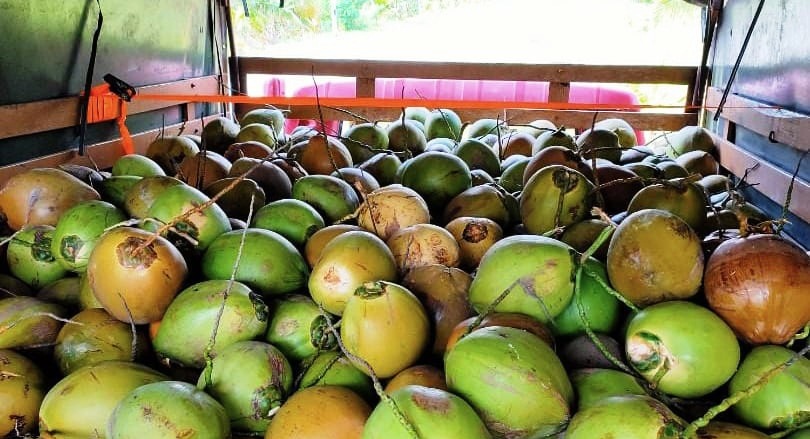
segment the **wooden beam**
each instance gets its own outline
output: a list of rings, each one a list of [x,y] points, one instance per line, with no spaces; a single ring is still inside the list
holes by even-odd
[[[644,65],[622,66],[586,65],[571,64],[545,65],[514,63],[411,62],[407,61],[346,60],[319,60],[299,58],[238,57],[238,63],[241,74],[266,74],[321,75],[372,78],[424,78],[447,79],[473,79],[566,82],[630,83],[649,84],[689,84],[695,80],[697,68],[690,66],[652,66]]]
[[[775,108],[766,104],[734,94],[730,94],[721,113],[721,117],[775,141],[803,151],[810,149],[810,116],[782,109]],[[711,114],[715,114],[723,93],[722,89],[715,87],[710,87],[706,95],[706,107]]]
[[[68,97],[0,106],[0,139],[8,138],[74,126],[79,123],[79,96]],[[219,81],[216,75],[182,80],[168,83],[141,87],[137,88],[138,93],[159,94],[219,94]],[[137,114],[178,105],[185,102],[145,101],[133,101],[127,105],[127,114]]]
[[[85,156],[78,155],[77,149],[68,150],[23,162],[0,167],[0,186],[4,185],[8,179],[17,174],[26,170],[41,167],[57,167],[64,164],[78,164],[91,167],[96,166],[100,169],[105,169],[111,167],[115,160],[124,154],[120,138],[104,142],[89,145]],[[207,116],[202,122],[198,119],[165,127],[164,131],[165,135],[194,134],[200,134],[203,123],[207,123],[219,115]],[[149,145],[160,133],[160,128],[133,135],[132,138],[136,153],[145,154]]]
[[[356,77],[356,96],[358,97],[371,98],[375,97],[375,88],[376,86],[374,78]]]
[[[780,205],[784,204],[787,192],[790,186],[792,175],[749,153],[733,143],[713,133],[712,134],[717,149],[721,165],[736,176],[741,177],[745,174],[746,170],[751,169],[746,180],[750,183],[756,184],[755,189],[775,202]],[[794,214],[805,221],[810,222],[810,203],[801,201],[810,200],[810,185],[797,177],[794,184],[791,204],[789,210]]]
[[[570,88],[570,83],[565,83],[553,82],[549,84],[548,98],[548,102],[561,102],[565,103],[569,102]]]

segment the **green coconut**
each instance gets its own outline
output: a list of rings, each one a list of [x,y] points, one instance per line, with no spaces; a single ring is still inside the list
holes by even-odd
[[[388,148],[389,140],[386,130],[374,123],[367,122],[353,125],[347,129],[342,138],[343,143],[349,151],[352,158],[353,163],[360,163],[370,158],[379,150],[384,150]]]
[[[507,228],[520,221],[519,204],[515,197],[496,184],[485,184],[471,187],[452,198],[445,206],[443,216],[446,223],[461,217],[469,217],[486,218],[498,223],[502,228]]]
[[[529,233],[541,235],[556,228],[570,225],[585,219],[589,216],[593,200],[592,191],[594,186],[584,175],[577,171],[561,165],[551,165],[541,169],[526,182],[520,198],[520,212],[523,223]]]
[[[43,287],[37,292],[36,297],[44,301],[57,304],[68,310],[78,310],[80,306],[79,299],[81,288],[81,278],[77,276],[75,277],[65,277],[57,280]],[[24,294],[14,294],[17,295],[26,295]]]
[[[264,433],[267,429],[273,412],[284,402],[291,392],[293,384],[293,373],[289,362],[279,350],[270,344],[254,341],[243,341],[235,343],[220,351],[212,363],[210,374],[206,369],[200,376],[198,386],[222,404],[231,422],[231,427],[234,431],[250,433]]]
[[[228,418],[224,408],[212,397],[188,383],[179,381],[163,381],[143,385],[127,394],[114,409],[106,429],[106,436],[111,439],[138,439],[142,438],[159,439],[189,438],[202,439],[219,439],[231,437]]]
[[[286,358],[293,362],[297,363],[321,351],[334,349],[337,345],[335,337],[328,329],[326,317],[322,315],[318,305],[309,297],[302,295],[291,295],[274,301],[271,305],[270,317],[265,339],[283,353]]]
[[[807,384],[810,380],[810,360],[799,356],[792,364],[771,379],[758,391],[742,399],[731,408],[732,412],[747,425],[755,428],[767,430],[785,430],[798,427],[810,422],[810,388]],[[745,390],[756,383],[771,370],[794,358],[795,352],[782,346],[772,345],[757,346],[745,357],[736,373],[730,380],[728,390],[732,394]]]
[[[244,283],[266,297],[297,292],[306,285],[309,273],[309,267],[300,252],[286,239],[278,233],[258,228],[249,228],[245,230],[236,230],[222,234],[214,241],[202,256],[201,265],[202,273],[206,278],[226,280],[231,278]],[[239,259],[237,268],[234,276],[234,268]]]
[[[676,180],[666,184],[655,184],[644,187],[634,195],[626,209],[629,214],[644,209],[661,209],[672,213],[683,219],[694,230],[701,230],[706,220],[708,202],[702,187],[694,183]]]
[[[167,175],[157,162],[144,155],[138,154],[127,154],[116,159],[112,166],[111,171],[112,176],[138,176],[142,177]]]
[[[88,260],[96,242],[106,229],[127,219],[124,212],[107,202],[94,200],[79,203],[64,213],[60,218],[54,231],[51,243],[51,253],[66,270],[77,272],[82,272],[86,270]]]
[[[506,327],[494,326],[475,330],[457,342],[445,357],[445,372],[449,389],[470,403],[496,438],[534,438],[550,436],[563,430],[571,417],[574,392],[563,365],[550,346],[539,338],[523,330]]]
[[[554,323],[551,327],[556,335],[569,337],[586,333],[585,322],[586,320],[590,329],[595,332],[610,333],[614,330],[620,319],[621,303],[606,289],[605,285],[609,284],[608,277],[604,264],[591,257],[585,262],[580,284],[579,297],[574,297],[565,309],[554,319]],[[584,318],[580,313],[581,306]]]
[[[212,346],[212,356],[226,347],[239,341],[256,339],[266,333],[268,321],[268,309],[259,296],[251,292],[249,288],[240,282],[232,282],[225,280],[209,280],[192,285],[179,293],[166,311],[153,342],[156,353],[167,363],[177,363],[185,367],[201,368],[205,366],[206,352],[209,347],[214,328],[218,328],[215,341]]]
[[[6,249],[6,258],[10,273],[31,287],[37,289],[66,276],[68,272],[56,259],[51,251],[55,229],[52,225],[38,225],[34,226],[24,226],[10,241]]]
[[[543,149],[550,146],[561,146],[571,150],[576,149],[576,143],[573,137],[565,132],[566,128],[561,126],[555,130],[546,130],[538,135],[532,149],[532,155],[536,154]]]
[[[197,251],[204,251],[220,235],[231,230],[228,218],[224,211],[216,204],[211,204],[199,210],[203,206],[210,202],[210,198],[199,190],[185,184],[168,187],[157,196],[147,212],[147,217],[154,218],[157,222],[148,221],[144,223],[144,228],[151,231],[156,231],[161,225],[171,223],[175,232],[170,231],[164,234],[179,248],[191,248]],[[189,242],[188,237],[194,240]]]
[[[457,113],[452,110],[446,109],[437,109],[430,112],[424,121],[426,136],[427,140],[438,138],[447,138],[459,140],[462,133],[462,122]]]
[[[630,395],[648,395],[636,377],[627,373],[613,369],[587,368],[585,369],[576,369],[570,373],[570,378],[577,394],[578,410],[585,410],[593,406],[603,399],[615,396]]]
[[[185,184],[177,178],[166,176],[151,176],[142,178],[134,184],[126,193],[123,203],[123,208],[129,216],[138,219],[147,217],[149,209],[159,195],[166,189],[170,187]]]
[[[454,154],[462,159],[468,166],[472,170],[482,170],[491,176],[498,176],[500,173],[500,162],[498,157],[492,148],[482,141],[475,138],[469,138],[461,141],[454,151]]]
[[[292,198],[308,203],[320,213],[327,224],[333,224],[353,213],[359,206],[360,200],[353,188],[346,182],[336,177],[328,175],[310,175],[299,178],[292,186]]]
[[[120,208],[124,208],[128,192],[139,182],[145,177],[129,175],[121,175],[119,176],[110,176],[101,181],[97,186],[103,200],[108,202]]]
[[[530,161],[529,157],[519,157],[516,161],[503,170],[498,181],[499,185],[508,192],[513,193],[522,191],[523,187],[523,175],[527,165]],[[510,156],[514,158],[519,156]]]
[[[727,382],[735,372],[740,358],[740,348],[734,332],[722,319],[707,308],[685,301],[668,301],[652,305],[642,310],[633,317],[627,328],[625,346],[626,356],[631,366],[660,391],[680,398],[697,398],[709,394]]]
[[[65,376],[82,367],[110,360],[135,361],[142,358],[147,349],[146,339],[141,331],[133,334],[131,326],[114,318],[103,309],[91,308],[82,311],[70,319],[71,323],[64,325],[58,334],[54,348],[54,357],[60,369]]]
[[[704,258],[699,237],[681,218],[664,210],[646,209],[628,215],[618,227],[611,238],[607,258],[607,266],[610,282],[617,291],[637,305],[643,306],[667,300],[688,298],[696,294],[702,283],[704,267]]]
[[[645,395],[623,395],[602,399],[586,409],[578,411],[568,427],[565,438],[570,439],[637,438],[672,439],[680,438],[684,422],[679,418],[665,405],[659,401]]]
[[[251,227],[269,230],[279,233],[300,249],[314,232],[326,226],[324,220],[314,207],[302,201],[294,199],[284,199],[271,202],[259,209],[255,214],[251,223]]]
[[[377,397],[370,377],[359,369],[344,355],[338,351],[323,351],[308,358],[302,362],[301,373],[297,382],[298,388],[305,388],[314,386],[331,385],[345,387],[355,392],[367,401],[375,401]]]
[[[0,349],[0,437],[17,437],[33,432],[36,427],[41,403],[47,390],[45,378],[41,370],[34,361],[12,350]]]
[[[416,155],[425,151],[427,140],[424,131],[420,129],[416,122],[407,119],[403,120],[399,119],[390,123],[386,128],[385,132],[388,139],[388,149],[399,152],[403,152],[408,151],[411,155]]]
[[[47,439],[81,439],[106,437],[107,425],[117,405],[132,391],[144,385],[166,380],[166,376],[152,369],[137,363],[121,361],[107,361],[83,367],[72,373],[55,384],[47,393],[40,408],[39,425],[40,436]]]
[[[709,131],[705,128],[700,126],[687,126],[674,133],[667,135],[664,139],[665,150],[668,156],[674,158],[692,151],[700,150],[710,153],[714,152],[715,148],[714,142]]]
[[[499,240],[484,255],[469,289],[470,304],[480,313],[488,309],[501,294],[508,291],[507,296],[494,307],[493,312],[516,312],[529,315],[544,323],[550,322],[567,307],[573,296],[573,273],[576,255],[574,250],[562,242],[549,238],[531,235],[517,235]]]
[[[405,418],[413,427],[419,437],[429,437],[433,439],[490,439],[491,435],[475,411],[465,400],[454,394],[444,390],[414,385],[409,385],[396,390],[390,395]],[[412,436],[393,412],[391,405],[381,401],[372,412],[366,423],[363,433],[362,439],[410,439]]]
[[[400,159],[395,155],[391,153],[380,152],[372,156],[358,165],[358,168],[371,174],[377,180],[381,187],[389,185],[394,183],[397,172],[402,163]]]
[[[231,119],[227,117],[220,116],[211,120],[204,125],[201,135],[201,142],[206,151],[216,152],[221,154],[232,144],[235,142],[240,130],[240,126]]]
[[[462,159],[457,156],[441,152],[426,152],[403,163],[400,173],[401,184],[414,190],[422,197],[431,209],[441,211],[452,198],[472,186],[472,179],[469,167]]]
[[[269,107],[262,107],[253,109],[244,114],[239,122],[242,127],[254,123],[259,123],[264,124],[272,128],[279,135],[283,134],[284,130],[284,124],[285,120],[284,113],[280,109]]]
[[[61,320],[67,317],[65,309],[61,306],[43,301],[34,297],[24,296],[18,296],[0,299],[0,349],[15,348],[27,348],[39,346],[50,345],[54,342],[63,324]]]

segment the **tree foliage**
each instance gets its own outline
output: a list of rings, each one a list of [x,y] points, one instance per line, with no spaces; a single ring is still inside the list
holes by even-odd
[[[279,6],[279,0],[247,0],[249,16],[238,1],[232,2],[236,32],[247,46],[263,45],[298,39],[309,34],[330,32],[374,29],[390,21],[397,21],[415,16],[424,11],[457,6],[464,3],[464,0],[285,0],[283,8]]]

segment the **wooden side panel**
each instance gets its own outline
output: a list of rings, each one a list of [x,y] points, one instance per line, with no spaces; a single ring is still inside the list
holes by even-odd
[[[79,97],[76,96],[17,104],[13,104],[0,106],[0,139],[69,127],[76,125],[79,118]],[[158,94],[219,94],[219,82],[217,76],[206,76],[167,83],[136,88],[139,93]],[[127,105],[127,114],[140,114],[181,104],[184,102],[144,101],[133,101]],[[45,113],[49,117],[41,117]]]
[[[771,141],[785,144],[803,151],[810,149],[810,116],[785,109],[779,108],[734,94],[730,94],[722,112],[722,117],[732,122],[745,127],[767,138]],[[710,87],[707,93],[706,100],[706,107],[713,109],[719,105],[722,95],[722,90],[716,87]]]
[[[78,164],[101,169],[109,168],[117,158],[124,154],[119,138],[89,146],[85,156],[80,156],[76,150],[69,150],[15,164],[0,167],[0,186],[4,185],[6,181],[14,175],[29,169],[40,167],[57,167],[64,164]],[[186,123],[171,125],[162,130],[158,129],[144,132],[132,136],[133,143],[137,153],[144,154],[149,144],[163,132],[164,135],[197,134],[201,132],[203,124],[217,116],[208,116],[202,121],[198,119],[192,120]]]
[[[424,78],[447,79],[479,79],[533,81],[546,81],[563,83],[578,82],[589,82],[616,83],[618,77],[624,83],[666,84],[688,84],[693,81],[696,75],[696,67],[686,66],[610,66],[588,65],[539,65],[508,63],[462,63],[356,60],[322,60],[287,58],[239,57],[238,62],[240,71],[248,73],[286,74],[301,75],[324,75],[371,78]]]
[[[756,190],[766,196],[777,204],[781,205],[785,202],[787,193],[791,185],[792,174],[784,171],[767,162],[762,160],[722,137],[715,135],[714,138],[722,166],[735,175],[742,176],[749,170],[747,181],[756,185]],[[810,185],[801,179],[796,179],[793,183],[792,201],[790,205],[790,212],[805,221],[810,221],[810,204],[803,200],[810,200]]]

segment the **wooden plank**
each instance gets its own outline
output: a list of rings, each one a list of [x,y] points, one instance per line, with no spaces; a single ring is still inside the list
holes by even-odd
[[[549,84],[548,102],[569,102],[570,88],[570,83],[565,83],[553,82]]]
[[[575,82],[661,84],[689,84],[695,80],[697,68],[690,66],[651,66],[647,65],[615,66],[570,64],[546,65],[511,63],[414,62],[404,61],[348,60],[319,60],[299,58],[238,57],[240,73],[264,74],[322,75],[376,78],[418,78],[512,80],[524,81]]]
[[[89,145],[85,156],[78,155],[77,149],[68,150],[23,162],[0,167],[0,186],[4,185],[8,179],[17,174],[26,170],[39,167],[56,167],[63,164],[78,164],[93,167],[94,163],[100,169],[110,168],[117,158],[124,154],[120,138],[95,144]],[[165,127],[164,131],[165,135],[194,134],[200,134],[202,130],[202,124],[207,123],[219,115],[205,117],[202,122],[198,119]],[[136,134],[132,138],[136,153],[144,154],[150,143],[160,134],[161,128]]]
[[[780,143],[785,144],[803,151],[810,149],[810,116],[782,109],[777,109],[757,101],[730,93],[722,112],[721,117]],[[716,113],[716,109],[721,99],[723,91],[716,87],[709,87],[706,96],[706,108],[712,115]]]
[[[736,176],[742,177],[747,169],[755,168],[749,172],[747,179],[749,183],[756,184],[755,189],[778,204],[783,205],[791,181],[792,175],[756,157],[729,141],[715,134],[712,134],[718,153],[721,165]],[[810,199],[810,185],[806,182],[797,178],[794,185],[790,210],[794,214],[805,221],[810,221],[810,203],[802,202]]]
[[[595,114],[598,120],[610,118],[623,118],[636,129],[643,130],[650,130],[675,131],[687,125],[697,125],[697,113],[661,113],[610,111],[539,110],[517,109],[502,111],[494,111],[490,109],[466,109],[457,111],[462,120],[470,121],[485,118],[500,118],[512,123],[526,123],[538,119],[547,119],[558,125],[564,125],[570,128],[583,129],[590,128]],[[374,108],[364,107],[351,109],[353,113],[372,121],[386,121],[393,120],[399,116],[401,110],[396,108]],[[293,106],[286,117],[293,119],[319,119],[317,106]],[[363,120],[348,113],[334,108],[322,107],[323,115],[325,120],[347,120],[358,121]],[[252,108],[248,106],[237,106],[237,114],[242,114]]]
[[[356,79],[356,97],[375,97],[375,87],[376,87],[374,78],[358,77]]]
[[[77,125],[79,121],[79,96],[0,106],[0,139],[53,130]],[[217,75],[208,76],[137,88],[139,93],[158,94],[219,94],[219,83]],[[144,100],[127,103],[127,114],[137,114],[182,104],[183,102],[148,101]]]

